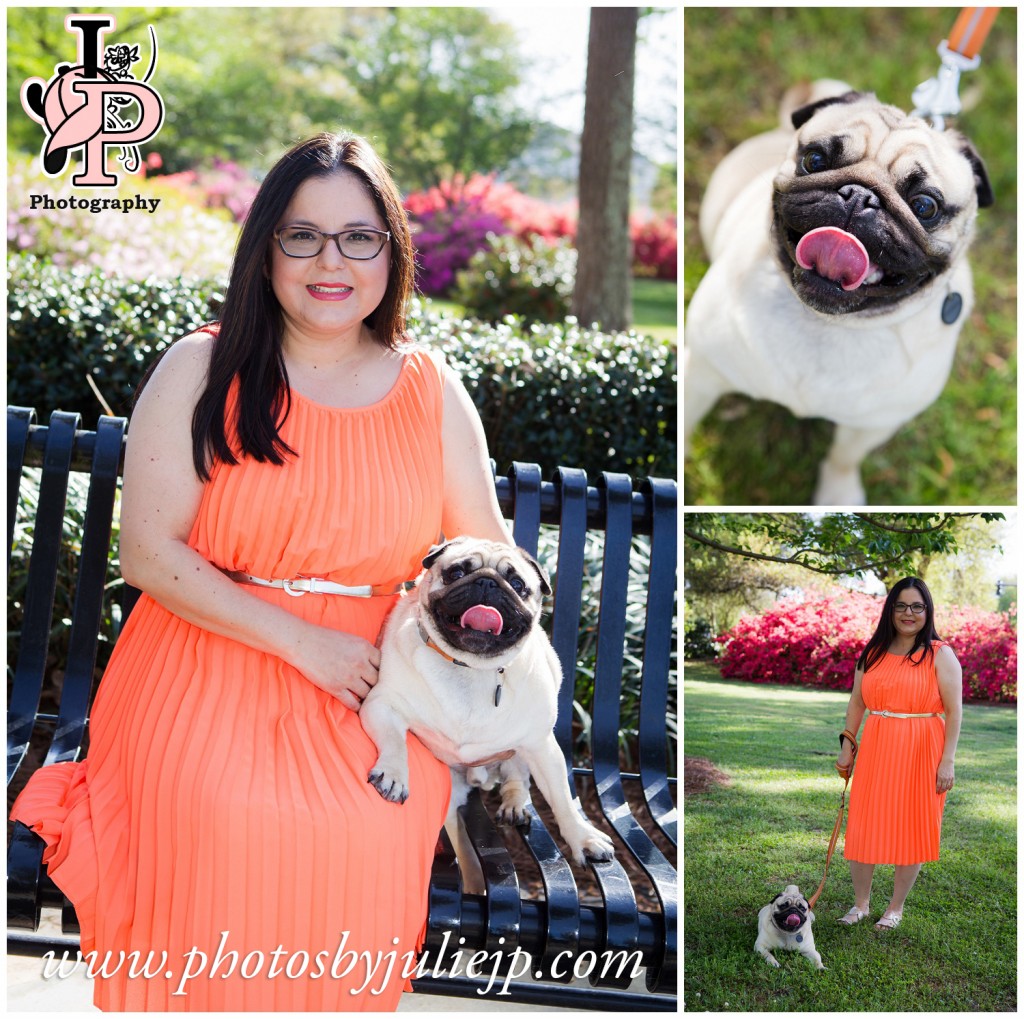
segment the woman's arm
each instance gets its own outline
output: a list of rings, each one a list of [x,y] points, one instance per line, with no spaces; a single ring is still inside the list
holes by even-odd
[[[866,709],[861,692],[863,673],[862,669],[858,667],[855,671],[853,687],[846,715],[844,728],[856,736],[859,731]],[[837,759],[837,764],[844,769],[849,767],[853,763],[854,757],[852,747],[848,741],[843,741],[841,749]]]
[[[195,472],[192,457],[191,423],[194,407],[205,382],[212,340],[203,333],[181,339],[168,350],[143,391],[132,417],[125,462],[120,541],[121,568],[124,578],[184,620],[288,661],[316,685],[335,696],[354,711],[376,680],[380,652],[361,638],[316,626],[250,593],[222,573],[187,544],[202,499],[203,485]]]
[[[943,752],[937,769],[936,786],[937,793],[945,792],[952,788],[954,781],[954,759],[961,727],[963,690],[962,681],[962,668],[950,646],[943,646],[936,651],[935,664],[939,693],[943,703],[945,714],[945,732]]]
[[[446,366],[444,384],[444,406],[442,432],[444,483],[444,500],[442,516],[442,529],[446,538],[467,535],[513,544],[511,534],[502,516],[495,492],[484,431],[477,411],[459,376]]]

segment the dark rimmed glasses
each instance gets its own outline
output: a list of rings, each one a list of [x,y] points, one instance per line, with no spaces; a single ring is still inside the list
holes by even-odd
[[[372,228],[355,228],[332,234],[324,233],[314,228],[303,226],[285,226],[273,233],[284,254],[296,258],[308,258],[318,256],[328,240],[333,240],[342,256],[348,259],[367,260],[375,258],[390,239],[390,231],[383,231]]]
[[[925,612],[926,607],[923,603],[917,602],[909,604],[899,601],[895,603],[894,608],[896,613],[901,613],[905,612],[909,609],[913,614],[918,615]]]

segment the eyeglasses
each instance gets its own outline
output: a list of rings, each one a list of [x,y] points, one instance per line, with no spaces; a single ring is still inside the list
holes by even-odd
[[[333,240],[344,258],[358,260],[369,260],[375,258],[390,239],[390,231],[383,231],[370,228],[357,228],[330,234],[306,226],[287,226],[275,231],[274,235],[285,255],[296,258],[308,258],[318,256],[329,239]]]
[[[909,609],[913,614],[918,615],[926,611],[926,606],[922,603],[918,602],[911,604],[900,602],[896,602],[894,608],[896,613],[901,613],[905,612]]]

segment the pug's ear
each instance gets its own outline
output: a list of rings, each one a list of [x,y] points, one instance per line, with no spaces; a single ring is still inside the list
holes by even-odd
[[[546,596],[551,594],[552,590],[547,572],[535,558],[526,551],[520,547],[516,549],[520,554],[533,568],[537,573],[540,583],[542,594]]]
[[[791,115],[791,121],[794,128],[799,129],[819,110],[830,105],[855,102],[863,98],[868,98],[872,94],[854,91],[850,91],[840,95],[828,97],[803,106],[795,110]]]
[[[970,164],[974,175],[979,209],[993,206],[995,200],[993,191],[985,165],[973,144],[964,135],[957,135],[957,139],[960,144],[960,151]]]
[[[781,893],[777,895],[770,901],[773,905],[778,899],[782,898],[784,893]]]
[[[422,564],[424,568],[429,569],[452,543],[450,542],[444,542],[441,544],[433,546],[423,559]]]

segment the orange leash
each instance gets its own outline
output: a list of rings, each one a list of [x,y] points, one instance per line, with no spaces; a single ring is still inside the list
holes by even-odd
[[[845,809],[845,798],[853,769],[853,764],[844,771],[837,763],[836,767],[845,782],[838,814],[831,837],[827,853],[824,875],[816,891],[808,901],[809,908],[813,909],[825,885],[831,860],[841,832]],[[851,742],[855,761],[858,747],[855,735],[847,729],[839,736],[841,749],[842,741],[845,737]]]
[[[997,7],[967,7],[962,9],[947,40],[949,49],[972,60],[980,52],[999,10]]]
[[[961,72],[977,69],[981,62],[980,52],[1000,8],[962,8],[947,40],[943,40],[938,47],[941,65],[937,76],[919,85],[913,92],[914,115],[929,119],[936,130],[944,130],[946,118],[957,115],[963,109],[958,93]]]

